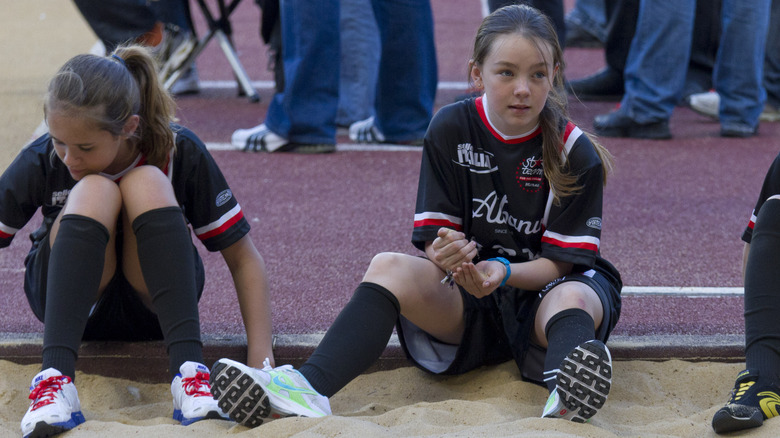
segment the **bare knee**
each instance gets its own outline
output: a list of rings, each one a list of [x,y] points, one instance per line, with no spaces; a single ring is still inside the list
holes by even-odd
[[[404,259],[409,256],[403,254],[388,252],[384,252],[374,256],[363,278],[363,282],[370,282],[378,284],[388,289],[392,290],[397,289],[396,285],[402,282],[401,278],[404,274],[406,263]]]
[[[540,304],[535,320],[535,329],[537,341],[541,342],[541,346],[546,346],[544,331],[547,323],[555,314],[568,309],[581,309],[588,313],[594,320],[594,328],[598,328],[601,324],[603,317],[603,306],[597,293],[591,287],[579,282],[573,281],[559,284],[547,293]]]
[[[98,175],[87,175],[77,183],[68,195],[68,199],[62,214],[76,214],[89,217],[98,221],[107,226],[113,226],[117,219],[122,203],[122,199],[120,191],[115,183],[108,178]]]
[[[131,221],[144,212],[154,209],[178,205],[170,180],[161,170],[154,166],[146,165],[135,168],[124,175],[119,185],[127,214]]]
[[[572,282],[566,282],[557,286],[550,291],[545,298],[549,297],[551,301],[550,305],[559,311],[561,310],[577,308],[588,311],[590,306],[590,295],[587,289],[578,283]]]

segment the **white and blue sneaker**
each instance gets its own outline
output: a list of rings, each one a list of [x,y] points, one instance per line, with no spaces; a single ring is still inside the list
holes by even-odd
[[[294,416],[315,417],[323,417],[332,414],[328,398],[318,393],[301,373],[289,365],[271,368],[267,358],[264,362],[264,369],[253,368],[229,359],[220,359],[213,365],[211,375],[212,393],[222,409],[229,414],[232,419],[248,427],[260,426],[264,421],[278,418]]]
[[[586,422],[602,408],[606,400],[611,387],[612,371],[612,362],[609,350],[601,341],[591,340],[581,344],[570,352],[562,362],[556,374],[556,389],[551,392],[544,409],[542,417],[553,418],[560,418],[582,423]]]
[[[53,368],[48,368],[35,376],[31,382],[29,399],[31,403],[21,422],[21,427],[24,438],[48,437],[74,428],[85,421],[81,409],[77,391],[70,377],[62,375],[60,371]]]
[[[173,419],[179,421],[183,425],[188,425],[204,419],[230,419],[221,409],[211,395],[209,379],[210,377],[209,370],[205,365],[195,362],[188,361],[180,366],[180,373],[175,376],[171,384],[174,408]]]

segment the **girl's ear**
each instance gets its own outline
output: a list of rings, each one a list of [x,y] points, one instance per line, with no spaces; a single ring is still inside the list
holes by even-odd
[[[476,63],[472,61],[469,65],[470,67],[470,77],[472,82],[477,89],[483,89],[484,87],[481,69],[479,67]]]
[[[138,115],[133,115],[128,118],[125,124],[122,131],[122,135],[127,138],[132,137],[137,129],[139,124],[140,118]]]

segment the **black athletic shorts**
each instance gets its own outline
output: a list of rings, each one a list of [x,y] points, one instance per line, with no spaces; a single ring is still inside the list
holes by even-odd
[[[605,267],[599,266],[586,272],[567,275],[551,283],[543,291],[526,291],[508,286],[500,287],[490,295],[480,299],[459,288],[464,304],[465,331],[460,345],[446,344],[436,339],[401,316],[396,327],[400,343],[408,358],[418,367],[431,373],[445,375],[462,374],[482,366],[499,364],[511,359],[515,359],[524,379],[542,384],[546,350],[532,342],[535,315],[542,298],[554,286],[567,281],[577,281],[586,284],[596,292],[601,300],[604,312],[603,320],[596,333],[596,338],[606,343],[620,316],[622,283],[618,272],[604,260]]]
[[[156,314],[146,306],[118,268],[114,276],[91,310],[82,340],[141,341],[162,340],[163,336]],[[50,254],[49,231],[51,222],[50,220],[29,236],[33,245],[24,262],[26,267],[24,289],[31,309],[37,318],[43,323],[46,298],[48,263]],[[193,255],[195,260],[197,295],[200,300],[205,282],[205,275],[203,263],[193,244]],[[122,254],[122,233],[119,229],[117,236],[117,254]]]

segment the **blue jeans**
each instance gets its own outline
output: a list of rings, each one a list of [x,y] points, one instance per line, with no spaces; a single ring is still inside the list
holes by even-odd
[[[678,102],[684,86],[690,54],[695,12],[695,0],[641,0],[637,25],[629,51],[624,73],[625,91],[620,110],[638,123],[645,124],[667,120]]]
[[[285,91],[275,95],[269,106],[265,124],[273,132],[295,143],[335,143],[336,123],[339,95],[340,65],[340,0],[281,0],[280,15],[282,26],[282,47],[285,75]],[[376,123],[388,141],[407,141],[423,138],[431,119],[438,78],[433,32],[433,18],[429,0],[372,0],[382,45],[376,94]]]
[[[764,87],[767,93],[767,103],[776,108],[780,108],[780,0],[774,0],[772,3],[769,21],[770,24],[767,36],[764,65]]]
[[[625,73],[625,93],[620,109],[635,121],[642,124],[668,120],[681,97],[690,56],[696,0],[642,0],[640,4],[639,19],[628,57]],[[715,88],[722,95],[720,117],[722,127],[734,127],[752,130],[757,124],[764,100],[761,78],[768,22],[769,0],[723,0],[722,35],[715,68]]]
[[[714,85],[721,97],[719,116],[721,126],[725,128],[748,130],[755,129],[766,99],[766,93],[763,87],[763,70],[771,0],[723,0],[722,13],[722,31],[714,74]]]
[[[338,126],[346,126],[374,115],[375,98],[381,46],[377,22],[374,16],[370,0],[341,0],[341,47],[342,51],[337,122]]]
[[[438,73],[434,37],[433,16],[429,0],[372,0],[374,11],[378,24],[382,46],[376,97],[376,124],[389,142],[401,142],[421,139],[425,134],[432,115],[438,79]]]
[[[566,20],[580,27],[596,37],[600,41],[605,41],[607,33],[606,28],[607,24],[605,3],[604,0],[577,0],[574,7],[566,16]]]
[[[282,50],[284,67],[285,87],[283,92],[275,94],[269,105],[265,123],[271,131],[292,142],[314,144],[335,144],[336,116],[339,95],[340,53],[339,20],[340,14],[339,0],[280,0],[280,15],[282,34]]]

